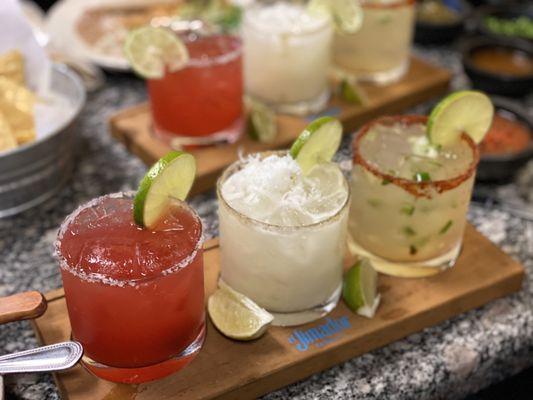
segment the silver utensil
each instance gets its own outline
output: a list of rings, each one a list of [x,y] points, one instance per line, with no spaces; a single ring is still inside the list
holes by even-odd
[[[79,342],[69,341],[11,354],[0,356],[0,375],[16,373],[46,372],[63,370],[73,367],[79,360],[83,353],[83,348]]]

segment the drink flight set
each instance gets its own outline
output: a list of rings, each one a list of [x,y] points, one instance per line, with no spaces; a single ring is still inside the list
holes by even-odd
[[[320,319],[335,309],[341,298],[354,313],[373,319],[379,307],[378,272],[403,279],[433,276],[452,267],[460,254],[467,212],[479,156],[478,145],[492,124],[493,107],[489,98],[481,92],[463,91],[444,97],[428,116],[385,116],[365,124],[354,138],[351,176],[348,180],[333,159],[342,141],[342,122],[328,115],[312,120],[288,150],[262,152],[241,157],[221,174],[217,186],[220,244],[220,273],[217,290],[204,299],[204,244],[201,218],[185,201],[196,177],[196,160],[188,151],[171,151],[150,168],[135,192],[116,193],[97,198],[78,208],[62,223],[54,249],[60,266],[73,338],[84,347],[83,365],[96,376],[113,382],[138,383],[159,379],[183,368],[200,352],[206,335],[206,311],[216,329],[231,340],[258,340],[272,326],[296,326]],[[243,90],[260,111],[255,124],[260,134],[268,132],[270,111],[303,115],[322,110],[329,97],[330,57],[335,61],[335,73],[349,80],[369,80],[381,83],[397,79],[407,70],[414,2],[395,2],[394,12],[386,12],[380,2],[363,2],[364,14],[354,1],[333,1],[311,1],[307,7],[284,2],[254,6],[246,11],[242,29],[243,45],[238,37],[190,27],[178,34],[166,28],[145,27],[130,33],[124,50],[135,71],[146,78],[155,135],[171,142],[179,137],[180,143],[195,146],[237,140],[246,121],[243,117]],[[357,255],[357,261],[345,272],[345,254]]]
[[[479,155],[477,145],[491,125],[493,110],[490,100],[481,92],[465,91],[449,95],[436,106],[429,116],[382,117],[364,126],[353,141],[354,156],[350,182],[346,179],[338,165],[331,161],[341,142],[342,124],[333,117],[321,117],[310,123],[288,151],[266,152],[248,155],[227,168],[218,181],[220,236],[220,276],[218,289],[207,299],[207,310],[213,324],[223,335],[236,340],[258,339],[271,326],[295,326],[321,318],[335,308],[341,296],[354,312],[372,319],[379,305],[380,295],[377,291],[377,272],[400,277],[421,277],[433,275],[452,267],[460,252],[467,210]],[[95,199],[77,209],[62,223],[56,245],[73,337],[84,346],[83,365],[100,378],[118,382],[137,383],[161,378],[186,366],[201,349],[205,334],[205,326],[202,224],[199,215],[184,202],[196,176],[195,158],[187,152],[173,151],[156,163],[143,178],[136,193],[115,193]],[[359,259],[343,277],[343,262],[347,246]]]

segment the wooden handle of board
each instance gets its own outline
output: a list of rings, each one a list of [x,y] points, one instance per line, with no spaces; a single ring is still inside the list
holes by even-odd
[[[0,298],[0,324],[14,321],[40,317],[46,310],[47,306],[45,298],[40,292],[34,291],[24,292],[9,296]]]

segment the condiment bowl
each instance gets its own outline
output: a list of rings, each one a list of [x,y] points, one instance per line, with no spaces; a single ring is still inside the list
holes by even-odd
[[[481,153],[481,157],[477,173],[477,179],[481,181],[503,182],[508,182],[523,165],[533,158],[533,119],[519,103],[502,97],[494,96],[492,98],[497,113],[499,111],[512,116],[515,120],[522,123],[529,128],[530,137],[529,144],[523,151],[514,153],[492,154],[485,154]]]
[[[439,22],[432,22],[424,20],[417,14],[415,29],[415,42],[422,44],[441,44],[451,42],[461,34],[464,30],[465,22],[470,15],[472,10],[470,5],[464,0],[458,0],[454,2],[454,7],[446,6],[456,13],[457,19],[453,21]],[[420,7],[420,3],[417,3],[417,7]]]
[[[513,20],[522,17],[528,17],[533,19],[533,3],[529,3],[525,2],[521,4],[516,3],[512,4],[506,4],[509,2],[503,2],[502,4],[496,5],[488,5],[477,7],[475,12],[473,14],[473,23],[476,30],[481,35],[499,39],[513,39],[533,43],[533,39],[528,39],[528,38],[516,35],[506,35],[492,30],[487,23],[487,19],[493,18]]]
[[[533,63],[533,45],[523,41],[518,41],[484,38],[479,37],[467,40],[462,43],[463,66],[466,73],[471,80],[474,88],[493,94],[515,97],[527,95],[533,91],[533,71],[522,74],[515,74],[510,72],[512,65],[505,64],[509,62],[513,59],[506,60],[501,58],[497,58],[498,53],[503,55],[507,53],[513,53],[512,57],[526,57],[528,62]],[[480,59],[476,60],[476,54],[479,55],[481,51],[494,51],[493,55],[489,57],[487,56],[484,62],[491,65],[482,65]]]

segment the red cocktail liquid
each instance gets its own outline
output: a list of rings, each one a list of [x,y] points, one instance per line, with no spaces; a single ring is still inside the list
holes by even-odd
[[[140,229],[133,221],[131,195],[115,194],[96,199],[83,206],[68,217],[61,227],[56,247],[60,265],[73,338],[84,346],[84,365],[99,377],[118,382],[138,383],[159,378],[182,368],[197,354],[203,341],[205,327],[202,246],[202,229],[199,217],[185,203],[175,203],[154,230]]]
[[[226,35],[216,35],[184,40],[189,52],[190,60],[186,68],[173,72],[167,72],[162,79],[147,80],[147,85],[155,133],[170,141],[174,135],[190,138],[190,143],[206,144],[206,139],[214,141],[226,140],[232,142],[237,140],[242,131],[242,99],[243,93],[241,43],[239,38]]]

